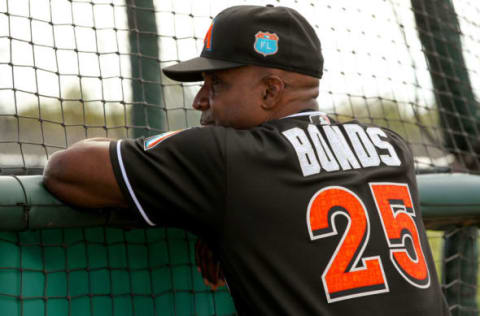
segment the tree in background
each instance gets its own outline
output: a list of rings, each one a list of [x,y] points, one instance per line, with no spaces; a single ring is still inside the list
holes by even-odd
[[[43,157],[56,151],[65,148],[82,139],[89,137],[99,137],[122,138],[126,137],[128,127],[131,119],[125,111],[123,106],[115,102],[108,102],[92,101],[85,92],[81,93],[78,87],[74,87],[62,94],[62,99],[54,99],[50,102],[23,104],[17,112],[0,117],[0,133],[1,137],[0,148],[0,167],[11,165],[29,167],[29,166],[41,168],[43,163]],[[22,162],[23,158],[28,160]]]
[[[475,99],[468,71],[464,59],[461,38],[461,31],[457,15],[452,0],[411,0],[416,22],[418,33],[428,65],[434,89],[435,97],[439,113],[439,118],[443,133],[443,144],[448,151],[455,155],[460,168],[464,170],[479,171],[480,167],[479,155],[480,151],[478,105]]]
[[[352,101],[343,103],[335,109],[336,113],[332,114],[337,120],[343,122],[351,120],[357,120],[366,124],[373,124],[391,129],[403,137],[408,143],[415,157],[419,156],[428,157],[433,159],[443,157],[447,154],[440,145],[442,142],[442,135],[441,131],[438,127],[438,110],[434,107],[429,107],[424,109],[420,112],[414,110],[416,105],[401,103],[379,97],[375,99],[369,99],[368,103],[354,102]]]

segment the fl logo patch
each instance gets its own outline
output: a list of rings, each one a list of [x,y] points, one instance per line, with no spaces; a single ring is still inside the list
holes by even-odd
[[[277,53],[278,51],[278,46],[279,38],[277,34],[273,33],[259,31],[255,34],[255,38],[254,49],[257,53],[261,54],[264,56],[273,55]]]
[[[149,137],[144,140],[144,151],[146,151],[152,149],[162,142],[168,138],[173,136],[185,130],[183,130],[182,128],[182,130],[172,131],[157,135]]]

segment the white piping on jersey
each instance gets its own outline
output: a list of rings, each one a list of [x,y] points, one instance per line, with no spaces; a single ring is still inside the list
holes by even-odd
[[[132,188],[126,172],[121,154],[121,140],[118,140],[116,148],[117,152],[117,156],[121,171],[123,179],[132,198],[138,210],[141,214],[145,221],[151,226],[156,226],[156,224],[151,221],[145,212],[143,208],[137,198]],[[280,119],[302,116],[319,115],[327,115],[323,112],[319,111],[313,111],[309,112],[304,112],[293,114]]]
[[[303,112],[290,115],[280,118],[281,119],[296,117],[303,116],[320,115],[327,115],[326,113],[319,111],[312,111],[310,112]]]
[[[116,147],[118,160],[120,167],[123,179],[132,198],[137,208],[146,222],[151,226],[156,226],[156,224],[152,222],[146,214],[143,208],[137,198],[132,188],[127,175],[126,172],[121,154],[121,140],[119,140]]]

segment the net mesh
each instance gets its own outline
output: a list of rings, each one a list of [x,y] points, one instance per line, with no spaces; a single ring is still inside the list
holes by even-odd
[[[0,305],[4,315],[234,315],[232,300],[225,289],[214,293],[206,288],[195,267],[193,250],[195,238],[180,230],[162,230],[158,229],[126,231],[120,229],[104,228],[92,228],[88,229],[61,229],[16,233],[0,233],[0,240]]]
[[[354,119],[391,128],[405,138],[413,152],[418,172],[459,171],[478,173],[480,145],[478,138],[480,82],[480,3],[466,0],[376,0],[357,2],[344,0],[292,1],[94,0],[0,0],[0,174],[40,174],[50,154],[86,137],[136,137],[198,125],[200,115],[191,105],[200,83],[177,83],[163,76],[161,68],[198,55],[203,46],[203,39],[213,17],[222,9],[235,4],[273,4],[294,7],[310,21],[322,40],[325,68],[318,99],[321,109],[340,121]],[[41,231],[2,235],[0,242],[1,253],[11,253],[0,258],[0,305],[11,309],[12,314],[125,315],[222,315],[234,312],[225,289],[214,294],[205,288],[193,266],[191,253],[193,237],[176,230],[131,231],[102,228],[97,229]],[[169,262],[157,262],[158,258],[151,253],[166,248],[186,251],[176,263],[174,254],[164,254]],[[433,234],[430,240],[436,248],[445,240]],[[452,257],[463,257],[461,250]]]
[[[478,305],[480,301],[480,296],[477,290],[479,285],[478,268],[479,270],[478,257],[478,248],[480,241],[476,227],[451,227],[446,228],[444,232],[438,231],[428,231],[428,238],[443,291],[445,293],[452,316],[474,316],[479,315]],[[452,245],[454,240],[457,244]]]
[[[50,154],[86,137],[134,137],[199,125],[199,114],[190,106],[200,83],[180,83],[172,81],[162,75],[160,68],[198,55],[203,45],[203,38],[213,16],[225,7],[249,1],[199,1],[104,0],[92,1],[70,0],[0,1],[0,159],[0,166],[2,174],[39,173]],[[480,5],[472,1],[428,0],[376,0],[363,3],[332,1],[277,1],[278,5],[292,6],[308,18],[321,38],[325,60],[325,75],[321,82],[319,101],[321,109],[339,120],[355,119],[388,127],[404,136],[414,153],[418,170],[435,167],[474,172],[478,171],[478,115],[480,34],[478,20]]]
[[[109,228],[87,228],[83,229],[59,229],[17,233],[0,233],[0,306],[6,315],[187,315],[234,315],[235,311],[231,298],[225,288],[214,293],[206,288],[194,265],[194,250],[195,237],[179,230],[167,229],[135,230],[131,231]],[[467,247],[450,254],[443,261],[442,250],[446,239],[462,232],[460,228],[453,228],[445,235],[438,231],[429,231],[429,241],[438,271],[442,270],[443,265],[466,261],[468,267],[478,263],[472,260]],[[478,279],[465,279],[465,272],[458,268],[450,278],[453,282],[445,283],[445,275],[439,274],[444,290],[457,293],[476,292]],[[469,302],[463,303],[460,299],[450,306],[454,315],[478,315],[478,310]],[[478,235],[470,233],[469,242],[479,243]],[[474,295],[475,303],[480,299],[479,295]]]

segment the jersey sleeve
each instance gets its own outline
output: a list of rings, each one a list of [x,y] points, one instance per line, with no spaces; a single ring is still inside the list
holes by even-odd
[[[224,149],[225,129],[216,127],[203,127],[168,133],[148,138],[128,139],[111,142],[110,147],[110,155],[115,175],[120,186],[131,207],[137,210],[149,225],[171,226],[186,229],[198,234],[206,231],[213,232],[220,227],[223,219],[225,192],[225,180]]]

